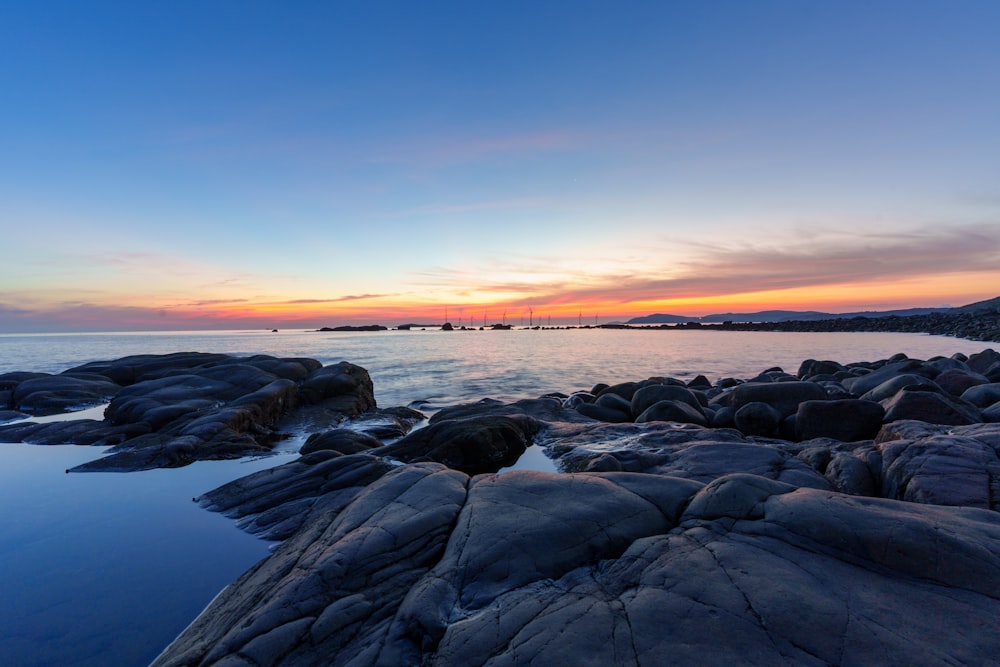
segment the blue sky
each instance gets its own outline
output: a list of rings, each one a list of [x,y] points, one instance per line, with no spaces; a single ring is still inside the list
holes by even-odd
[[[1000,292],[1000,3],[943,2],[341,2],[9,3],[0,9],[0,212],[0,331],[303,326],[379,321],[388,324],[444,309],[544,309],[574,321],[579,311],[621,316],[667,311],[688,314],[780,307],[850,310],[968,303]]]

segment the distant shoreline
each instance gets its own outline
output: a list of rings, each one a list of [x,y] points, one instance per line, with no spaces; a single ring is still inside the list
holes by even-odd
[[[461,331],[473,331],[497,329],[567,330],[574,329],[671,330],[738,331],[773,332],[870,332],[917,333],[948,336],[983,342],[1000,342],[1000,313],[996,312],[946,314],[934,313],[925,315],[836,318],[817,320],[789,320],[774,322],[729,322],[713,323],[691,322],[671,324],[626,324],[622,323],[587,325],[539,325],[529,326],[495,325],[482,327],[470,326],[453,327],[449,324],[405,325],[393,328],[398,330],[425,329],[438,329]],[[323,327],[316,332],[370,331],[385,331],[391,328],[380,325]]]

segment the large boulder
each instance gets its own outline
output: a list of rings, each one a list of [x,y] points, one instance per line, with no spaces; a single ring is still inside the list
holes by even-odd
[[[827,395],[823,387],[816,383],[803,381],[789,381],[787,382],[765,383],[752,382],[739,385],[732,390],[732,399],[731,407],[738,411],[742,407],[749,403],[766,403],[776,410],[782,418],[795,413],[800,403],[809,400],[827,400]]]
[[[976,407],[960,399],[946,395],[936,391],[929,391],[919,387],[909,387],[901,390],[892,398],[882,402],[885,412],[884,422],[890,422],[900,420],[920,420],[936,424],[964,425],[982,422],[982,415]]]
[[[434,461],[469,474],[492,472],[513,464],[531,443],[532,436],[538,431],[539,425],[534,419],[523,415],[507,416],[488,415],[461,419],[436,421],[423,428],[412,432],[396,443],[381,448],[372,453],[408,462]]]
[[[991,383],[987,377],[969,370],[955,369],[951,369],[943,372],[935,378],[935,382],[947,393],[953,396],[960,396],[969,388],[979,385],[985,385]]]
[[[797,437],[801,440],[808,440],[822,437],[833,438],[844,442],[872,439],[876,436],[881,427],[885,413],[884,408],[877,402],[854,399],[842,399],[826,401],[805,401],[798,406],[795,421]]]
[[[735,411],[734,418],[734,423],[737,429],[747,435],[770,437],[776,435],[782,421],[782,415],[778,410],[768,403],[757,401],[752,401],[744,404]]]
[[[919,387],[931,390],[942,391],[935,381],[924,376],[906,373],[892,377],[860,396],[861,399],[871,401],[879,402],[893,397],[902,389],[910,387]]]
[[[869,373],[855,377],[842,380],[843,385],[857,396],[861,396],[887,381],[901,375],[917,375],[932,379],[938,374],[937,369],[926,365],[921,361],[913,359],[905,359],[889,363]]]
[[[708,421],[702,411],[681,400],[661,400],[649,406],[635,418],[635,423],[641,423],[655,421],[664,421],[695,424],[708,427]]]
[[[637,417],[653,405],[661,401],[680,401],[687,404],[699,412],[703,412],[701,406],[694,392],[685,387],[668,384],[651,384],[637,390],[633,395],[630,408],[633,416]]]
[[[318,369],[301,382],[300,390],[302,399],[305,403],[319,405],[353,417],[376,406],[373,384],[367,370],[345,361]]]

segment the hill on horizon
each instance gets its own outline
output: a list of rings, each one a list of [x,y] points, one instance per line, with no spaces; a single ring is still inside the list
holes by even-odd
[[[712,314],[700,317],[669,314],[654,314],[632,318],[624,323],[630,325],[657,324],[675,324],[691,322],[709,323],[734,322],[751,322],[760,323],[790,321],[807,321],[861,317],[876,318],[895,316],[919,316],[937,313],[961,313],[1000,312],[1000,296],[960,307],[924,308],[916,308],[882,311],[864,311],[844,313],[830,313],[814,311],[769,310],[746,313],[728,313]]]

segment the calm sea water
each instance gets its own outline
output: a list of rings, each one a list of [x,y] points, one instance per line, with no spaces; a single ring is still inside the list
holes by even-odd
[[[0,663],[14,665],[146,665],[224,586],[267,553],[268,544],[241,532],[228,519],[200,509],[189,499],[230,480],[291,459],[293,453],[242,461],[198,463],[184,468],[121,474],[100,473],[66,474],[64,470],[101,454],[93,448],[0,443]],[[40,335],[0,335],[0,373],[15,370],[58,372],[85,362],[136,354],[193,351],[311,357],[330,364],[345,359],[369,369],[380,406],[418,404],[431,408],[488,397],[509,400],[659,375],[689,379],[701,373],[713,381],[721,377],[749,377],[776,364],[793,373],[806,357],[846,362],[881,359],[901,351],[914,358],[977,352],[989,345],[951,338],[906,334],[579,330],[441,332],[429,331],[356,333],[247,332]]]

